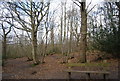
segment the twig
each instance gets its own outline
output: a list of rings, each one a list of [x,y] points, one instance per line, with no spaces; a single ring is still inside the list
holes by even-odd
[[[94,9],[95,7],[97,4],[93,6],[87,13],[88,14],[91,10],[92,12],[93,7]]]

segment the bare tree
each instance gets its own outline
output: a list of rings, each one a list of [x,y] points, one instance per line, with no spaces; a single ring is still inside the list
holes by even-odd
[[[86,0],[80,0],[82,1],[78,0],[74,0],[73,2],[80,8],[81,18],[81,22],[80,35],[81,36],[80,41],[80,51],[81,55],[80,53],[80,59],[78,60],[82,63],[85,63],[87,59],[86,60],[86,55],[87,41],[87,37],[86,39],[87,35],[87,17],[88,13],[97,5],[95,5],[87,12],[88,7],[89,7],[91,3],[91,1],[88,5],[86,9]]]
[[[81,36],[80,41],[80,54],[81,52],[79,61],[83,63],[86,62],[86,54],[87,42],[86,38],[87,34],[87,13],[85,7],[86,7],[86,3],[78,0],[75,0],[74,3],[80,7],[81,17],[81,22],[80,35]]]
[[[7,2],[8,6],[8,8],[6,9],[11,10],[11,15],[14,17],[12,18],[22,26],[20,27],[14,26],[18,29],[20,29],[31,33],[32,51],[32,56],[34,64],[38,64],[39,62],[37,56],[37,32],[40,26],[40,24],[44,17],[48,12],[49,7],[50,3],[50,1],[46,2],[40,1],[42,2],[35,2],[31,0],[30,1],[22,2]]]
[[[54,49],[54,29],[55,25],[53,20],[51,23],[51,35],[50,35],[51,37],[51,41],[52,49]]]
[[[63,3],[61,1],[61,10],[60,23],[60,38],[61,50],[63,56],[63,6],[62,5]]]
[[[7,35],[10,33],[12,25],[11,27],[11,25],[7,27],[5,26],[4,25],[5,22],[1,22],[3,23],[0,23],[3,31],[3,36],[2,34],[3,39],[2,44],[2,50],[3,58],[6,58],[6,54],[7,44]]]
[[[11,31],[12,25],[9,23],[5,21],[9,21],[9,22],[13,23],[13,20],[7,17],[9,15],[10,17],[9,12],[5,12],[5,7],[4,9],[1,5],[0,7],[1,12],[0,17],[0,28],[2,31],[0,34],[2,37],[2,51],[3,63],[4,65],[4,59],[6,59],[7,47],[7,39],[8,35]]]
[[[66,38],[66,19],[67,21],[66,12],[66,0],[63,4],[64,10],[64,35],[63,42],[65,42]]]
[[[0,33],[1,36],[2,36],[3,39],[2,39],[2,57],[3,57],[3,61],[2,64],[4,64],[4,59],[6,59],[6,53],[7,53],[7,37],[8,37],[8,35],[11,32],[12,25],[4,21],[4,20],[7,20],[12,23],[12,21],[10,19],[4,17],[6,17],[6,14],[8,15],[7,13],[4,13],[4,10],[3,13],[1,14],[1,18],[0,18],[0,25],[1,27],[0,27],[2,31],[2,33]],[[4,14],[3,13],[4,13]]]

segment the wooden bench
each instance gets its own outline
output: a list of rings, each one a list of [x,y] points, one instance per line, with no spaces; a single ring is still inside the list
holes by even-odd
[[[79,73],[83,73],[87,74],[87,78],[90,79],[91,79],[90,74],[103,74],[103,78],[106,79],[106,75],[109,75],[109,72],[103,71],[85,71],[73,70],[66,70],[64,71],[68,73],[68,78],[71,79],[71,73],[74,72]]]

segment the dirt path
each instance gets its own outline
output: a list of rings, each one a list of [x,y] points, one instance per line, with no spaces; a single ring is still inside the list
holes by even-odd
[[[64,65],[59,63],[57,59],[57,56],[53,55],[49,56],[48,55],[45,59],[45,63],[43,64],[38,65],[34,67],[30,66],[32,65],[32,62],[25,61],[28,59],[26,57],[22,58],[13,59],[9,60],[7,60],[7,64],[4,66],[3,70],[4,70],[3,74],[3,78],[19,79],[37,79],[35,78],[40,79],[61,79],[59,78],[64,79],[68,76],[65,75],[68,75],[64,72],[62,71],[67,67]]]
[[[32,65],[32,61],[30,62],[29,60],[28,62],[26,57],[14,59],[10,59],[5,62],[7,62],[3,68],[3,79],[67,79],[67,73],[63,71],[68,68],[63,64],[60,64],[59,59],[60,61],[60,56],[56,54],[55,55],[51,55],[46,57],[45,59],[45,63],[44,64],[40,64],[36,66],[32,67],[34,66],[30,66]],[[111,65],[110,69],[111,69],[110,71],[111,73],[109,77],[107,78],[113,79],[117,79],[118,77],[118,66],[116,62],[115,62],[111,64],[114,64],[112,65]],[[86,75],[85,74],[73,73],[72,76],[72,78],[79,79],[85,79],[86,77]],[[101,79],[104,78],[100,75],[96,75],[95,74],[95,78],[99,78]],[[94,79],[94,76],[92,76],[93,77]],[[80,70],[82,70],[81,68]]]
[[[67,74],[64,74],[66,73],[62,71],[66,69],[65,65],[59,63],[57,57],[58,56],[51,55],[53,56],[49,56],[45,58],[45,62],[47,62],[40,67],[42,67],[38,73],[38,75],[42,75],[41,76],[40,78],[49,79],[61,79],[59,78],[64,79],[65,79]]]

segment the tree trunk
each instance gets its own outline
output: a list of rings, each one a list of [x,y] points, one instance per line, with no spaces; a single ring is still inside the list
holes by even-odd
[[[76,46],[78,49],[79,45],[79,36],[77,36],[76,41]]]
[[[63,38],[64,45],[66,43],[65,39],[66,41],[66,1],[64,4],[64,40]]]
[[[32,56],[34,64],[38,64],[38,60],[36,56],[37,56],[37,31],[33,31],[32,34]]]
[[[47,54],[47,47],[48,43],[47,45],[48,35],[48,28],[46,26],[46,40],[45,44],[44,51],[42,58],[41,63],[45,63],[44,59],[46,54]],[[43,46],[42,45],[42,47],[43,47]]]
[[[48,35],[48,29],[46,27],[46,38],[45,49],[45,53],[47,49],[47,45]]]
[[[60,40],[61,50],[62,56],[63,54],[63,36],[62,38],[63,32],[63,9],[61,4],[61,10],[62,12],[60,20],[61,21],[60,24]]]
[[[51,42],[53,53],[54,51],[54,28],[52,26],[51,35]]]
[[[86,55],[87,41],[86,37],[87,35],[87,16],[85,6],[85,2],[81,2],[81,30],[80,28],[81,33],[80,44],[80,57],[79,61],[82,63],[85,63],[86,61]]]
[[[118,28],[118,34],[120,34],[120,4],[118,6],[119,10],[118,8],[119,12],[118,16],[119,18],[118,25],[119,23]],[[120,3],[120,2],[117,2],[119,3]]]
[[[7,44],[6,39],[6,35],[4,35],[2,43],[2,66],[4,66],[4,62],[6,59],[6,55],[7,46],[6,42]]]
[[[6,58],[6,51],[7,47],[6,40],[6,36],[5,34],[3,39],[2,46],[2,56],[5,60]]]
[[[73,27],[73,21],[71,17],[70,28],[70,35],[69,48],[71,54],[72,50],[72,39],[73,33],[72,35]]]

